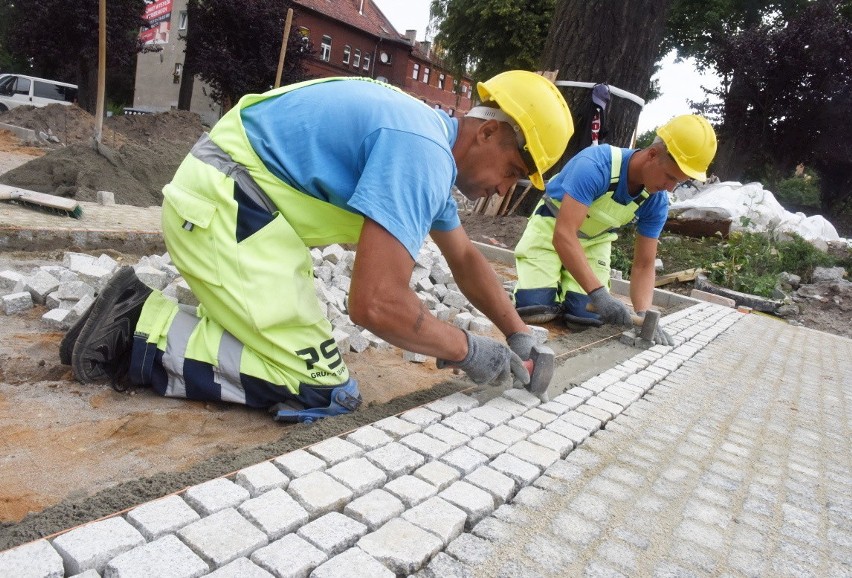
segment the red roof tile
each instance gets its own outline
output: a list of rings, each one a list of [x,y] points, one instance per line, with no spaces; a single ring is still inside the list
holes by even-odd
[[[293,3],[315,11],[379,37],[395,40],[408,41],[393,26],[387,18],[371,0],[293,0]]]

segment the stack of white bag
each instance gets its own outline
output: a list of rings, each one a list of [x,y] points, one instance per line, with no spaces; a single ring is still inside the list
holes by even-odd
[[[820,215],[808,216],[800,212],[792,213],[784,209],[771,192],[764,189],[761,183],[743,183],[727,181],[712,184],[699,188],[686,186],[677,188],[670,196],[669,217],[684,220],[731,220],[730,231],[796,233],[809,242],[819,244],[841,240],[834,226]]]

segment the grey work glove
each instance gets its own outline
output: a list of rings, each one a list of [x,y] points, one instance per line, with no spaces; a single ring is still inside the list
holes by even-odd
[[[506,346],[490,338],[473,334],[463,329],[467,338],[468,346],[468,354],[461,362],[454,362],[438,359],[437,364],[438,368],[453,366],[460,367],[476,384],[483,384],[500,385],[502,381],[511,375],[525,385],[529,383],[530,376],[520,357]]]
[[[531,333],[517,332],[507,336],[507,343],[512,351],[519,356],[522,360],[526,360],[530,359],[531,352],[532,348],[535,344],[535,339]]]
[[[632,321],[630,312],[626,306],[620,301],[612,296],[605,287],[601,287],[588,294],[597,314],[604,323],[625,326],[632,326]]]
[[[673,338],[666,332],[662,329],[660,325],[658,324],[655,329],[654,333],[653,340],[656,345],[673,346],[674,342]],[[644,318],[646,311],[638,311],[635,313],[639,316]]]

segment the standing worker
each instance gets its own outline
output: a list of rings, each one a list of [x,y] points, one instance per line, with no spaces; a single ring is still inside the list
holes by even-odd
[[[351,378],[316,297],[309,247],[337,243],[358,243],[349,296],[350,319],[398,347],[439,358],[440,364],[462,368],[475,383],[494,383],[511,374],[525,384],[530,377],[521,360],[528,360],[534,340],[489,265],[462,229],[451,189],[454,184],[470,199],[506,194],[525,175],[543,189],[542,174],[560,158],[574,130],[570,112],[558,89],[543,77],[527,71],[507,71],[477,85],[482,103],[461,119],[454,119],[389,85],[363,78],[333,78],[309,81],[242,98],[193,148],[163,192],[163,235],[172,260],[201,304],[193,315],[139,281],[129,266],[116,274],[98,296],[90,312],[68,332],[60,348],[60,359],[71,363],[76,378],[85,383],[111,377],[114,384],[126,371],[133,385],[151,385],[161,395],[201,400],[226,401],[275,410],[277,420],[299,421],[354,411],[362,400],[356,382]],[[460,329],[433,317],[408,284],[416,258],[428,233],[440,248],[463,294],[507,336],[508,345]]]
[[[661,126],[653,143],[642,150],[623,149],[607,145],[584,148],[547,185],[545,194],[533,212],[515,251],[518,277],[515,293],[516,308],[523,319],[531,323],[543,323],[561,316],[566,323],[597,326],[607,323],[626,326],[633,325],[628,307],[609,293],[611,246],[618,235],[613,231],[635,219],[637,231],[630,283],[630,296],[635,311],[641,316],[650,308],[653,295],[657,244],[668,214],[668,196],[663,191],[671,192],[679,183],[690,178],[705,181],[707,168],[714,157],[717,146],[714,130],[703,116],[681,115]],[[673,339],[658,326],[653,339],[657,344],[672,345]]]

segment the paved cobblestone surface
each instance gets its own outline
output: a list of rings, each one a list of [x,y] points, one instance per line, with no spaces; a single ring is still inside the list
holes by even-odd
[[[0,576],[62,577],[86,571],[115,576],[310,576],[321,577],[413,575],[417,577],[712,576],[852,576],[852,362],[852,340],[791,326],[766,317],[741,314],[717,305],[700,304],[662,319],[678,344],[643,351],[544,404],[523,390],[511,390],[481,406],[473,397],[457,394],[348,434],[243,470],[230,479],[216,479],[116,516],[0,553]]]

